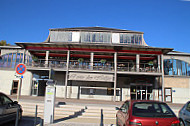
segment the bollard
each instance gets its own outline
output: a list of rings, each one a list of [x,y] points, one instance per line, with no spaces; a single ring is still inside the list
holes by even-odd
[[[101,109],[101,121],[100,119],[101,123],[100,121],[100,126],[104,126],[103,121],[103,109]]]
[[[16,119],[15,126],[18,126],[19,116],[19,108],[17,108]]]
[[[37,108],[38,106],[36,104],[35,112],[34,125],[35,126],[36,126],[37,120]]]

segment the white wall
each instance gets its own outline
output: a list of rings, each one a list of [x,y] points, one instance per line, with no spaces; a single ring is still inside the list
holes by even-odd
[[[12,85],[13,84],[13,80],[19,80],[19,78],[16,78],[15,74],[15,70],[0,70],[0,91],[8,95],[12,94],[11,93]],[[30,95],[31,89],[32,78],[32,74],[31,73],[27,71],[23,76],[24,76],[23,81],[22,79],[21,95]]]

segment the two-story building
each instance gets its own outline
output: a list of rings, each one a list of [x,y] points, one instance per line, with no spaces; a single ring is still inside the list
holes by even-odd
[[[8,64],[15,65],[21,62],[27,65],[27,71],[22,82],[21,95],[44,96],[45,92],[46,82],[48,79],[52,79],[56,81],[56,97],[83,99],[94,99],[120,101],[130,99],[148,99],[161,100],[169,102],[182,103],[187,101],[190,95],[189,90],[190,88],[189,73],[190,54],[174,52],[172,48],[161,48],[148,46],[145,42],[143,36],[143,32],[132,31],[128,30],[116,29],[100,27],[80,27],[78,28],[50,29],[48,39],[44,42],[35,43],[29,42],[16,42],[17,45],[23,52],[19,54],[19,52],[15,53],[11,52],[1,53],[1,65],[5,67],[0,69],[1,78],[7,78],[5,79],[0,79],[1,85],[5,85],[8,87],[0,88],[0,90],[9,94],[14,94],[12,90],[17,89],[14,85],[16,76],[14,76],[15,72],[15,69],[10,70],[10,65],[5,65]],[[20,55],[20,61],[17,60]],[[179,95],[184,92],[183,96]]]

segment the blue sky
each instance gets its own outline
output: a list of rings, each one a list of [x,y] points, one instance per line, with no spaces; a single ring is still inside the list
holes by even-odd
[[[47,37],[49,33],[49,28],[66,28],[71,27],[92,26],[96,26],[107,27],[131,30],[144,32],[144,38],[147,44],[154,47],[158,47],[173,48],[177,51],[188,52],[190,53],[190,8],[190,0],[0,0],[0,40],[6,40],[8,43],[13,44],[16,42],[43,42]]]

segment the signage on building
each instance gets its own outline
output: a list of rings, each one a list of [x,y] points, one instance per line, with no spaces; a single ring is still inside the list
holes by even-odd
[[[26,66],[25,65],[21,63],[22,64],[18,64],[16,67],[16,73],[20,75],[23,75],[26,71]]]
[[[98,81],[109,82],[113,82],[114,80],[114,78],[113,74],[96,74],[84,73],[70,72],[69,75],[69,79],[67,80],[71,80],[86,81]]]

